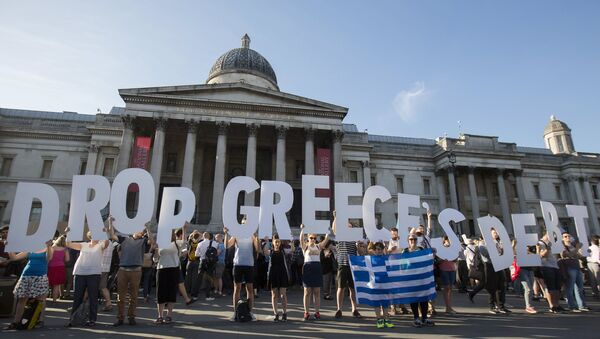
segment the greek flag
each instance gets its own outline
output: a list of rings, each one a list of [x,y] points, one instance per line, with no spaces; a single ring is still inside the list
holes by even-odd
[[[398,254],[375,256],[350,256],[350,263],[353,276],[358,303],[375,307],[380,306],[388,306],[392,304],[406,304],[431,300],[436,297],[435,283],[433,271],[433,253],[431,248],[417,251]]]

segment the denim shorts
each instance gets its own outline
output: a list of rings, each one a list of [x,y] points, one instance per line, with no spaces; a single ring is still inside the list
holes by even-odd
[[[446,271],[440,270],[440,275],[441,285],[444,286],[452,286],[455,284],[456,280],[456,271]]]

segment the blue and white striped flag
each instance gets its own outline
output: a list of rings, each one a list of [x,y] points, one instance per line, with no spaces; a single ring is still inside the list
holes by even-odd
[[[431,300],[436,297],[435,283],[433,271],[433,254],[432,249],[424,249],[419,251],[397,254],[374,256],[350,256],[350,263],[353,276],[358,303],[371,306],[388,306],[392,304],[406,304]]]

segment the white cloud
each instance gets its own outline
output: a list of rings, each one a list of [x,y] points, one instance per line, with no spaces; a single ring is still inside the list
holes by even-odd
[[[428,93],[428,92],[423,81],[418,81],[412,84],[411,88],[405,90],[401,90],[395,97],[393,101],[394,109],[401,119],[406,122],[413,121],[417,118],[417,109],[424,101]]]

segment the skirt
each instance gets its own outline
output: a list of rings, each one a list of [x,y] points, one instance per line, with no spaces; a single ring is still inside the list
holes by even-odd
[[[65,284],[66,280],[66,270],[64,265],[60,266],[49,266],[48,269],[48,281],[50,286],[60,285]]]
[[[14,288],[13,292],[16,298],[36,298],[44,296],[48,293],[49,287],[47,274],[42,276],[21,276]]]
[[[158,269],[157,272],[156,286],[157,288],[157,304],[170,303],[175,303],[177,295],[180,271],[179,267],[173,267],[171,268],[166,268]]]
[[[322,277],[321,265],[320,262],[308,262],[303,265],[303,276],[302,274],[303,286],[306,288],[311,288],[322,287],[323,280]]]
[[[288,276],[285,267],[279,266],[280,267],[275,266],[271,266],[271,269],[268,273],[268,289],[279,288],[287,288],[289,285]]]

